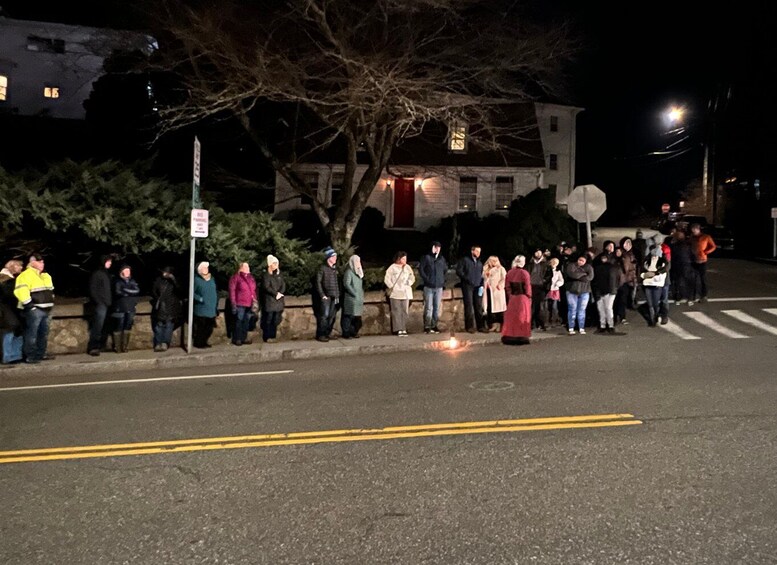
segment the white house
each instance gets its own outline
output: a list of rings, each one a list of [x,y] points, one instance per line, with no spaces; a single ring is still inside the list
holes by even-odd
[[[477,211],[481,216],[497,213],[506,213],[515,198],[526,195],[536,189],[555,188],[557,201],[563,199],[574,186],[575,115],[581,110],[572,107],[538,103],[530,116],[531,123],[513,142],[512,152],[483,151],[467,145],[467,129],[431,132],[407,141],[395,150],[390,163],[369,199],[368,205],[382,211],[388,228],[424,230],[436,224],[443,218],[460,212]],[[323,152],[295,166],[316,193],[319,200],[329,207],[336,202],[343,179],[344,165],[336,162],[331,152]],[[282,217],[292,210],[309,207],[281,175],[276,174],[275,213]],[[357,181],[366,170],[366,166],[360,166],[356,173]]]
[[[90,95],[93,83],[103,74],[103,62],[115,49],[153,49],[155,44],[153,38],[132,32],[124,32],[90,27],[12,19],[0,16],[0,111],[21,115],[36,116],[70,119],[82,119],[86,116],[83,103]]]

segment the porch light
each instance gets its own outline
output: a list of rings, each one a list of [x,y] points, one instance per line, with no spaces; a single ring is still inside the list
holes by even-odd
[[[419,178],[416,178],[415,181],[415,189],[418,190],[422,189],[423,187],[423,179]]]
[[[392,181],[392,179],[391,178],[387,178],[385,182],[386,189],[391,189]]]

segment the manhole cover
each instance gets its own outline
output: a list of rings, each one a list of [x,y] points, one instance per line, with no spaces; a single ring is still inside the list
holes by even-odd
[[[501,391],[510,389],[515,387],[514,383],[505,381],[477,381],[470,384],[469,387],[476,390],[493,391]]]

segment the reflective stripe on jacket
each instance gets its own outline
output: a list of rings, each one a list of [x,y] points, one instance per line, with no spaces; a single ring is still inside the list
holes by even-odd
[[[40,273],[32,267],[29,267],[17,277],[15,284],[14,294],[18,300],[18,308],[22,309],[27,305],[31,303],[35,306],[41,308],[52,308],[54,305],[54,289],[52,280],[50,275],[46,272]]]

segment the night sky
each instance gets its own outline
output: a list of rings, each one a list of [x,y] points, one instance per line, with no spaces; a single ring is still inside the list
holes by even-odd
[[[772,34],[777,22],[777,7],[764,0],[741,0],[723,10],[684,8],[680,2],[611,3],[559,0],[555,2],[537,2],[537,12],[553,21],[570,20],[584,44],[569,76],[569,103],[586,108],[579,118],[577,183],[595,183],[608,193],[613,215],[634,213],[636,201],[650,214],[664,200],[676,203],[680,191],[694,178],[700,177],[703,151],[701,145],[708,101],[721,93],[732,92],[728,105],[751,108],[751,115],[758,116],[762,110],[772,112],[769,79],[777,62]],[[62,3],[44,6],[34,2],[0,0],[8,16],[13,17],[121,27],[135,27],[141,23],[141,4],[111,0]],[[650,152],[665,149],[670,140],[664,135],[659,113],[671,103],[686,105],[689,111],[691,137],[683,155],[672,158],[649,156]]]

